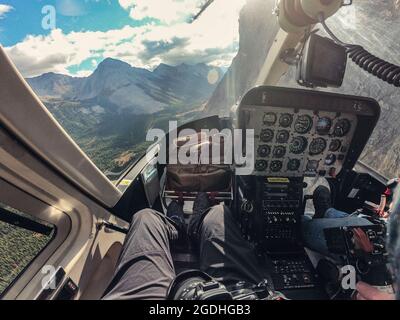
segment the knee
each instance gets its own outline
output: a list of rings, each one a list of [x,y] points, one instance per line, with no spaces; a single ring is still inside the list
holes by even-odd
[[[204,218],[203,224],[205,225],[209,225],[209,224],[213,225],[223,223],[225,219],[225,217],[227,210],[230,210],[224,205],[222,203],[211,208]]]
[[[142,210],[137,212],[132,218],[131,226],[132,225],[142,224],[147,225],[153,225],[159,222],[159,218],[157,214],[151,209],[144,209]]]
[[[210,209],[209,213],[205,216],[203,222],[203,226],[207,229],[221,229],[230,228],[236,223],[233,215],[231,211],[227,206],[223,204],[219,204]]]

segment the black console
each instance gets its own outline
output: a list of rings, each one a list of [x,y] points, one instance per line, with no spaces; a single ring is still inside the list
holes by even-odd
[[[297,252],[301,247],[301,217],[303,213],[303,178],[274,178],[254,177],[256,188],[256,196],[254,200],[255,206],[254,219],[256,238],[259,245],[268,253],[291,252]]]
[[[294,255],[285,257],[273,256],[271,258],[271,275],[275,290],[280,291],[284,290],[303,289],[315,289],[318,285],[318,278],[312,265],[308,258],[304,255],[300,255],[298,256]]]
[[[280,291],[306,289],[316,289],[318,285],[318,277],[304,250],[302,242],[301,226],[302,216],[304,211],[303,194],[304,183],[302,178],[286,178],[250,176],[237,178],[238,199],[240,206],[237,211],[239,220],[246,237],[256,244],[259,253],[264,257],[273,282],[274,289]]]
[[[275,290],[291,290],[310,289],[318,287],[318,279],[302,243],[302,217],[304,213],[303,177],[325,177],[336,185],[340,185],[353,168],[362,152],[379,118],[380,112],[379,104],[372,99],[321,92],[284,88],[262,86],[250,90],[243,98],[237,109],[235,128],[243,130],[254,130],[254,144],[242,141],[246,152],[254,163],[253,170],[249,176],[236,175],[236,211],[245,236],[255,244],[260,254],[268,259]]]

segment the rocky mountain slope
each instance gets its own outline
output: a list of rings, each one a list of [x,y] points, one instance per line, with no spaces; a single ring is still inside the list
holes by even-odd
[[[86,104],[98,105],[107,110],[122,113],[127,112],[135,114],[151,114],[162,110],[171,105],[183,105],[204,103],[215,89],[216,84],[208,83],[208,73],[215,72],[222,78],[222,71],[218,68],[211,67],[204,64],[170,66],[162,64],[153,71],[133,67],[122,61],[108,58],[101,62],[95,71],[88,78],[76,78],[58,74],[50,73],[34,78],[27,79],[29,83],[37,94],[46,100],[54,100],[74,102],[80,102]]]
[[[50,73],[34,78],[26,79],[58,121],[95,163],[100,169],[107,173],[121,171],[130,163],[138,158],[147,149],[146,133],[152,128],[168,129],[168,121],[176,120],[181,123],[199,117],[203,107],[216,87],[223,74],[223,70],[203,64],[170,66],[162,64],[152,71],[133,67],[126,63],[115,59],[107,59],[98,65],[97,69],[87,78],[75,78],[64,75]],[[209,79],[218,80],[215,83]]]

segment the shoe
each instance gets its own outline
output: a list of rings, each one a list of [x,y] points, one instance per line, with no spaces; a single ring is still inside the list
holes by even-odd
[[[330,190],[326,187],[324,186],[320,186],[314,191],[313,196],[313,202],[315,210],[315,214],[313,218],[313,219],[317,219],[324,218],[325,214],[328,209],[332,208],[332,203]]]
[[[202,192],[198,194],[194,202],[193,207],[193,214],[195,215],[199,215],[203,213],[208,209],[211,207],[210,199],[209,198],[207,194],[208,193]]]
[[[179,230],[180,229],[183,229],[185,225],[184,215],[183,206],[181,205],[176,201],[172,201],[169,205],[167,209],[167,217],[174,221],[177,225]]]

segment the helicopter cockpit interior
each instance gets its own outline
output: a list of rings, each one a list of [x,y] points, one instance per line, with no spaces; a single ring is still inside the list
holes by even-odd
[[[392,287],[393,280],[388,267],[389,256],[386,245],[388,215],[400,211],[400,190],[397,180],[387,180],[359,161],[381,115],[381,104],[374,98],[330,92],[318,88],[341,88],[349,58],[366,72],[396,87],[400,87],[400,67],[374,56],[359,45],[342,43],[327,26],[326,19],[353,1],[331,0],[282,0],[275,3],[280,29],[263,66],[259,71],[259,79],[232,108],[230,117],[212,116],[189,122],[174,129],[164,136],[157,136],[143,157],[127,169],[113,186],[68,137],[37,99],[4,52],[0,50],[0,70],[5,76],[0,84],[0,106],[21,98],[13,110],[0,110],[0,147],[4,149],[0,166],[0,183],[11,206],[36,201],[41,218],[51,218],[58,229],[68,231],[58,233],[50,249],[55,253],[61,248],[64,254],[52,255],[45,250],[40,255],[43,264],[51,258],[52,263],[59,266],[49,278],[57,284],[54,288],[40,287],[43,276],[37,263],[30,275],[15,280],[16,287],[4,292],[6,298],[32,298],[40,300],[101,298],[110,281],[133,217],[141,209],[150,208],[166,215],[168,205],[174,200],[183,205],[186,224],[192,219],[194,200],[199,193],[206,193],[213,205],[222,203],[229,208],[242,233],[243,241],[249,242],[269,273],[268,292],[279,292],[279,299],[353,299],[354,287],[343,288],[344,267],[352,267],[358,279],[378,287]],[[320,231],[330,255],[320,252],[307,237],[306,230],[319,219],[313,219],[312,193],[321,183],[331,190],[333,208],[367,220],[367,225],[335,225]],[[198,253],[190,241],[182,242],[177,241],[170,244],[176,274],[200,268]],[[276,86],[289,67],[294,65],[296,82],[307,89]],[[42,125],[31,129],[24,125],[28,119],[23,107],[29,103],[38,107],[29,115]],[[210,299],[218,297],[220,286],[203,295]],[[328,36],[322,37],[312,30],[317,25],[322,26]],[[26,192],[33,196],[29,201],[19,201]],[[55,218],[59,212],[69,213],[63,219]],[[0,218],[8,215],[0,210]],[[44,209],[43,203],[53,204]],[[11,83],[13,90],[6,90]]]
[[[156,165],[157,161],[150,162],[141,174],[140,184],[150,206],[165,213],[167,205],[172,199],[185,203],[186,219],[191,219],[193,201],[199,191],[207,192],[214,204],[223,203],[230,207],[243,233],[243,240],[255,243],[260,256],[267,259],[267,267],[271,272],[271,282],[276,290],[285,293],[288,299],[321,299],[328,298],[319,279],[319,274],[309,258],[315,256],[306,252],[302,229],[305,220],[309,187],[315,179],[325,179],[336,196],[334,205],[348,212],[363,208],[366,201],[379,202],[386,187],[371,176],[355,172],[354,168],[379,118],[380,112],[379,104],[374,99],[295,89],[262,86],[249,90],[235,110],[237,116],[234,123],[216,117],[207,119],[207,128],[219,130],[254,129],[254,145],[249,152],[254,155],[254,167],[247,175],[240,175],[234,165],[213,165],[215,172],[210,171],[210,165]],[[198,261],[190,246],[178,246],[172,249],[177,270],[181,271],[199,268]],[[198,151],[198,145],[193,145],[185,134],[187,128],[180,128],[177,133],[180,140],[188,143],[187,150]],[[216,139],[218,153],[223,154],[224,143]],[[378,255],[384,260],[388,254],[382,250]],[[200,144],[210,141],[208,136],[200,139]],[[359,197],[353,197],[354,189],[358,189]],[[346,189],[350,180],[353,184],[351,190]],[[376,232],[375,226],[364,232]],[[199,181],[202,175],[206,176],[206,182]],[[199,124],[199,134],[204,128],[203,124]],[[378,218],[375,213],[370,219]],[[381,285],[388,282],[386,277]],[[188,128],[195,129],[192,123]]]

